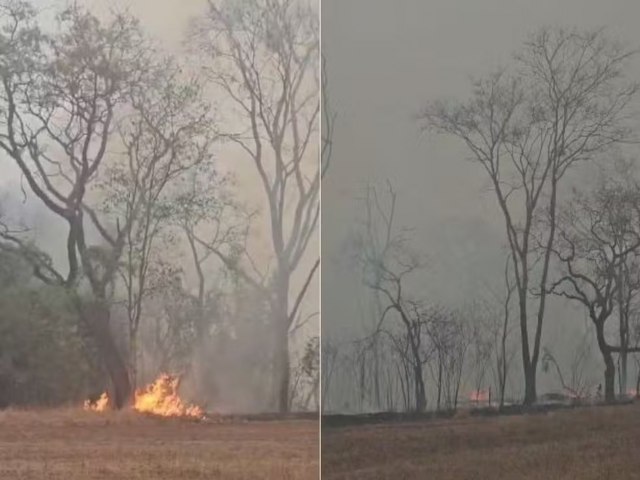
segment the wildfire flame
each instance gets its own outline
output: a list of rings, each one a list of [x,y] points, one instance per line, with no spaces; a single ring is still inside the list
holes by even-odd
[[[487,402],[489,399],[489,392],[485,390],[475,390],[471,392],[469,396],[469,400],[475,402]]]
[[[177,392],[180,380],[179,377],[166,374],[161,374],[154,382],[135,392],[133,409],[138,412],[166,417],[174,417],[203,418],[205,413],[199,406],[191,405],[187,405],[182,401]],[[107,393],[105,391],[96,402],[86,400],[84,404],[84,409],[88,411],[101,412],[105,412],[111,408],[111,404]]]
[[[105,391],[94,403],[90,400],[86,400],[84,403],[84,409],[88,411],[103,412],[110,408],[110,404],[109,397]]]
[[[177,391],[180,379],[177,377],[166,374],[161,374],[154,382],[143,389],[136,391],[135,396],[134,409],[141,413],[149,413],[160,416],[171,417],[175,416],[180,417],[201,418],[205,415],[203,411],[199,406],[189,405],[185,405],[178,395]]]

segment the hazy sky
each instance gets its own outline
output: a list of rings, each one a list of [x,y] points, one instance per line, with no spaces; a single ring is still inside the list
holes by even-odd
[[[400,225],[415,227],[414,246],[431,258],[430,277],[418,285],[419,293],[452,303],[477,294],[487,285],[501,285],[504,253],[504,228],[481,168],[467,161],[468,153],[456,140],[420,134],[413,116],[428,101],[443,97],[467,98],[469,91],[469,75],[482,75],[507,62],[529,33],[544,25],[576,27],[608,27],[611,33],[635,47],[640,47],[640,32],[636,24],[640,15],[640,2],[629,0],[602,1],[596,0],[397,0],[324,0],[322,6],[323,51],[327,59],[330,100],[338,116],[335,133],[332,166],[323,184],[322,265],[322,306],[323,336],[334,341],[344,340],[358,334],[363,315],[360,307],[364,291],[356,272],[345,259],[345,240],[359,214],[356,198],[368,181],[391,180],[398,192],[397,214]],[[543,344],[552,346],[565,339],[561,332],[571,330],[582,314],[554,299],[543,335]]]

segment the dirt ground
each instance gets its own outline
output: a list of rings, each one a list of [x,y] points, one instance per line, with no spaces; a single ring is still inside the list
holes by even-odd
[[[177,419],[149,418],[130,412],[100,414],[74,409],[32,411],[0,411],[0,480],[82,480],[105,479],[122,480],[279,479],[318,479],[318,422],[310,420],[280,420],[258,421],[237,419],[199,422]]]
[[[631,405],[610,407],[596,406],[536,414],[482,418],[461,415],[454,419],[399,422],[322,428],[322,479],[379,479],[496,480],[500,479],[547,480],[575,479],[580,480],[613,480],[640,479],[640,403]]]

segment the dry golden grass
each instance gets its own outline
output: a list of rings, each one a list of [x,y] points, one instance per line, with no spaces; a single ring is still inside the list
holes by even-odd
[[[378,479],[491,480],[508,479],[537,480],[607,480],[640,479],[640,404],[612,407],[595,407],[551,412],[546,414],[484,418],[473,417],[418,422],[322,428],[322,479]]]
[[[192,422],[187,420],[151,418],[129,412],[98,414],[75,409],[0,412],[0,480],[81,480],[104,479],[124,480],[277,479],[318,479],[318,423],[310,420],[254,421]]]

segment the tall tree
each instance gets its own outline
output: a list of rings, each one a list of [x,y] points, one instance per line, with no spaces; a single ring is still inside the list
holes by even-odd
[[[131,382],[126,361],[115,340],[110,323],[110,304],[121,259],[128,240],[140,230],[146,206],[162,185],[186,164],[195,160],[191,152],[202,137],[199,130],[193,130],[193,123],[183,122],[184,112],[178,110],[195,106],[186,101],[182,90],[171,89],[171,73],[144,36],[136,19],[126,14],[115,14],[103,23],[90,13],[76,6],[62,10],[57,16],[57,29],[49,34],[38,26],[37,12],[26,2],[14,0],[3,5],[5,23],[0,38],[0,80],[0,147],[18,168],[32,193],[53,213],[67,223],[66,254],[69,269],[65,274],[43,253],[36,254],[19,235],[3,235],[4,243],[20,249],[33,266],[35,274],[46,283],[62,285],[72,293],[81,318],[92,333],[111,381],[114,405],[120,409],[131,395]],[[100,205],[107,187],[112,204]],[[111,207],[122,202],[129,208],[125,213]],[[117,165],[127,165],[118,171]]]
[[[378,394],[376,380],[379,373],[375,360],[379,352],[380,343],[378,337],[384,335],[391,340],[401,354],[407,377],[413,391],[413,410],[420,412],[425,410],[427,400],[424,379],[424,365],[429,356],[429,352],[425,345],[427,325],[432,313],[420,299],[412,298],[407,291],[407,284],[409,277],[425,266],[423,260],[408,248],[406,235],[406,231],[398,231],[396,224],[396,193],[388,181],[387,192],[382,192],[372,186],[368,187],[365,201],[366,217],[361,229],[356,235],[354,241],[354,249],[357,263],[362,273],[363,283],[373,292],[378,316],[367,346],[373,349],[374,361],[374,395]]]
[[[206,15],[195,23],[192,36],[202,53],[211,57],[212,65],[205,70],[212,83],[224,93],[224,99],[238,115],[228,123],[239,125],[237,129],[225,133],[253,163],[266,198],[267,215],[275,264],[265,281],[242,262],[230,261],[222,251],[215,251],[220,258],[268,297],[273,321],[273,347],[274,395],[278,410],[289,411],[290,356],[289,335],[300,306],[319,264],[318,258],[305,274],[298,291],[293,291],[292,278],[299,269],[319,220],[319,188],[321,172],[318,159],[320,152],[315,151],[320,107],[319,96],[319,53],[317,13],[308,2],[292,0],[253,0],[238,2],[209,0]]]
[[[556,237],[556,220],[558,196],[567,174],[578,163],[592,158],[614,144],[624,140],[629,134],[626,122],[627,107],[637,92],[639,85],[626,81],[624,74],[625,67],[632,53],[600,31],[587,32],[559,29],[543,29],[531,36],[518,55],[513,70],[504,69],[474,83],[471,99],[466,102],[447,103],[439,101],[428,106],[421,117],[428,129],[454,136],[462,140],[489,178],[505,223],[507,241],[512,259],[518,306],[525,388],[524,404],[530,404],[536,401],[536,378],[545,312],[552,250]],[[550,218],[544,231],[537,229],[536,219],[545,215]]]
[[[208,106],[201,101],[200,87],[196,81],[184,82],[180,77],[180,69],[171,61],[166,61],[144,87],[137,90],[131,97],[132,114],[118,125],[121,140],[126,150],[125,160],[109,166],[107,180],[102,186],[106,200],[105,210],[127,220],[133,216],[135,221],[129,221],[131,228],[127,229],[121,274],[126,291],[126,301],[129,324],[130,376],[135,387],[138,355],[138,334],[144,303],[151,290],[170,277],[169,272],[173,267],[166,258],[159,258],[156,253],[161,241],[166,241],[176,208],[172,203],[180,193],[188,176],[206,163],[208,168],[213,168],[210,162],[210,148],[215,136]]]

